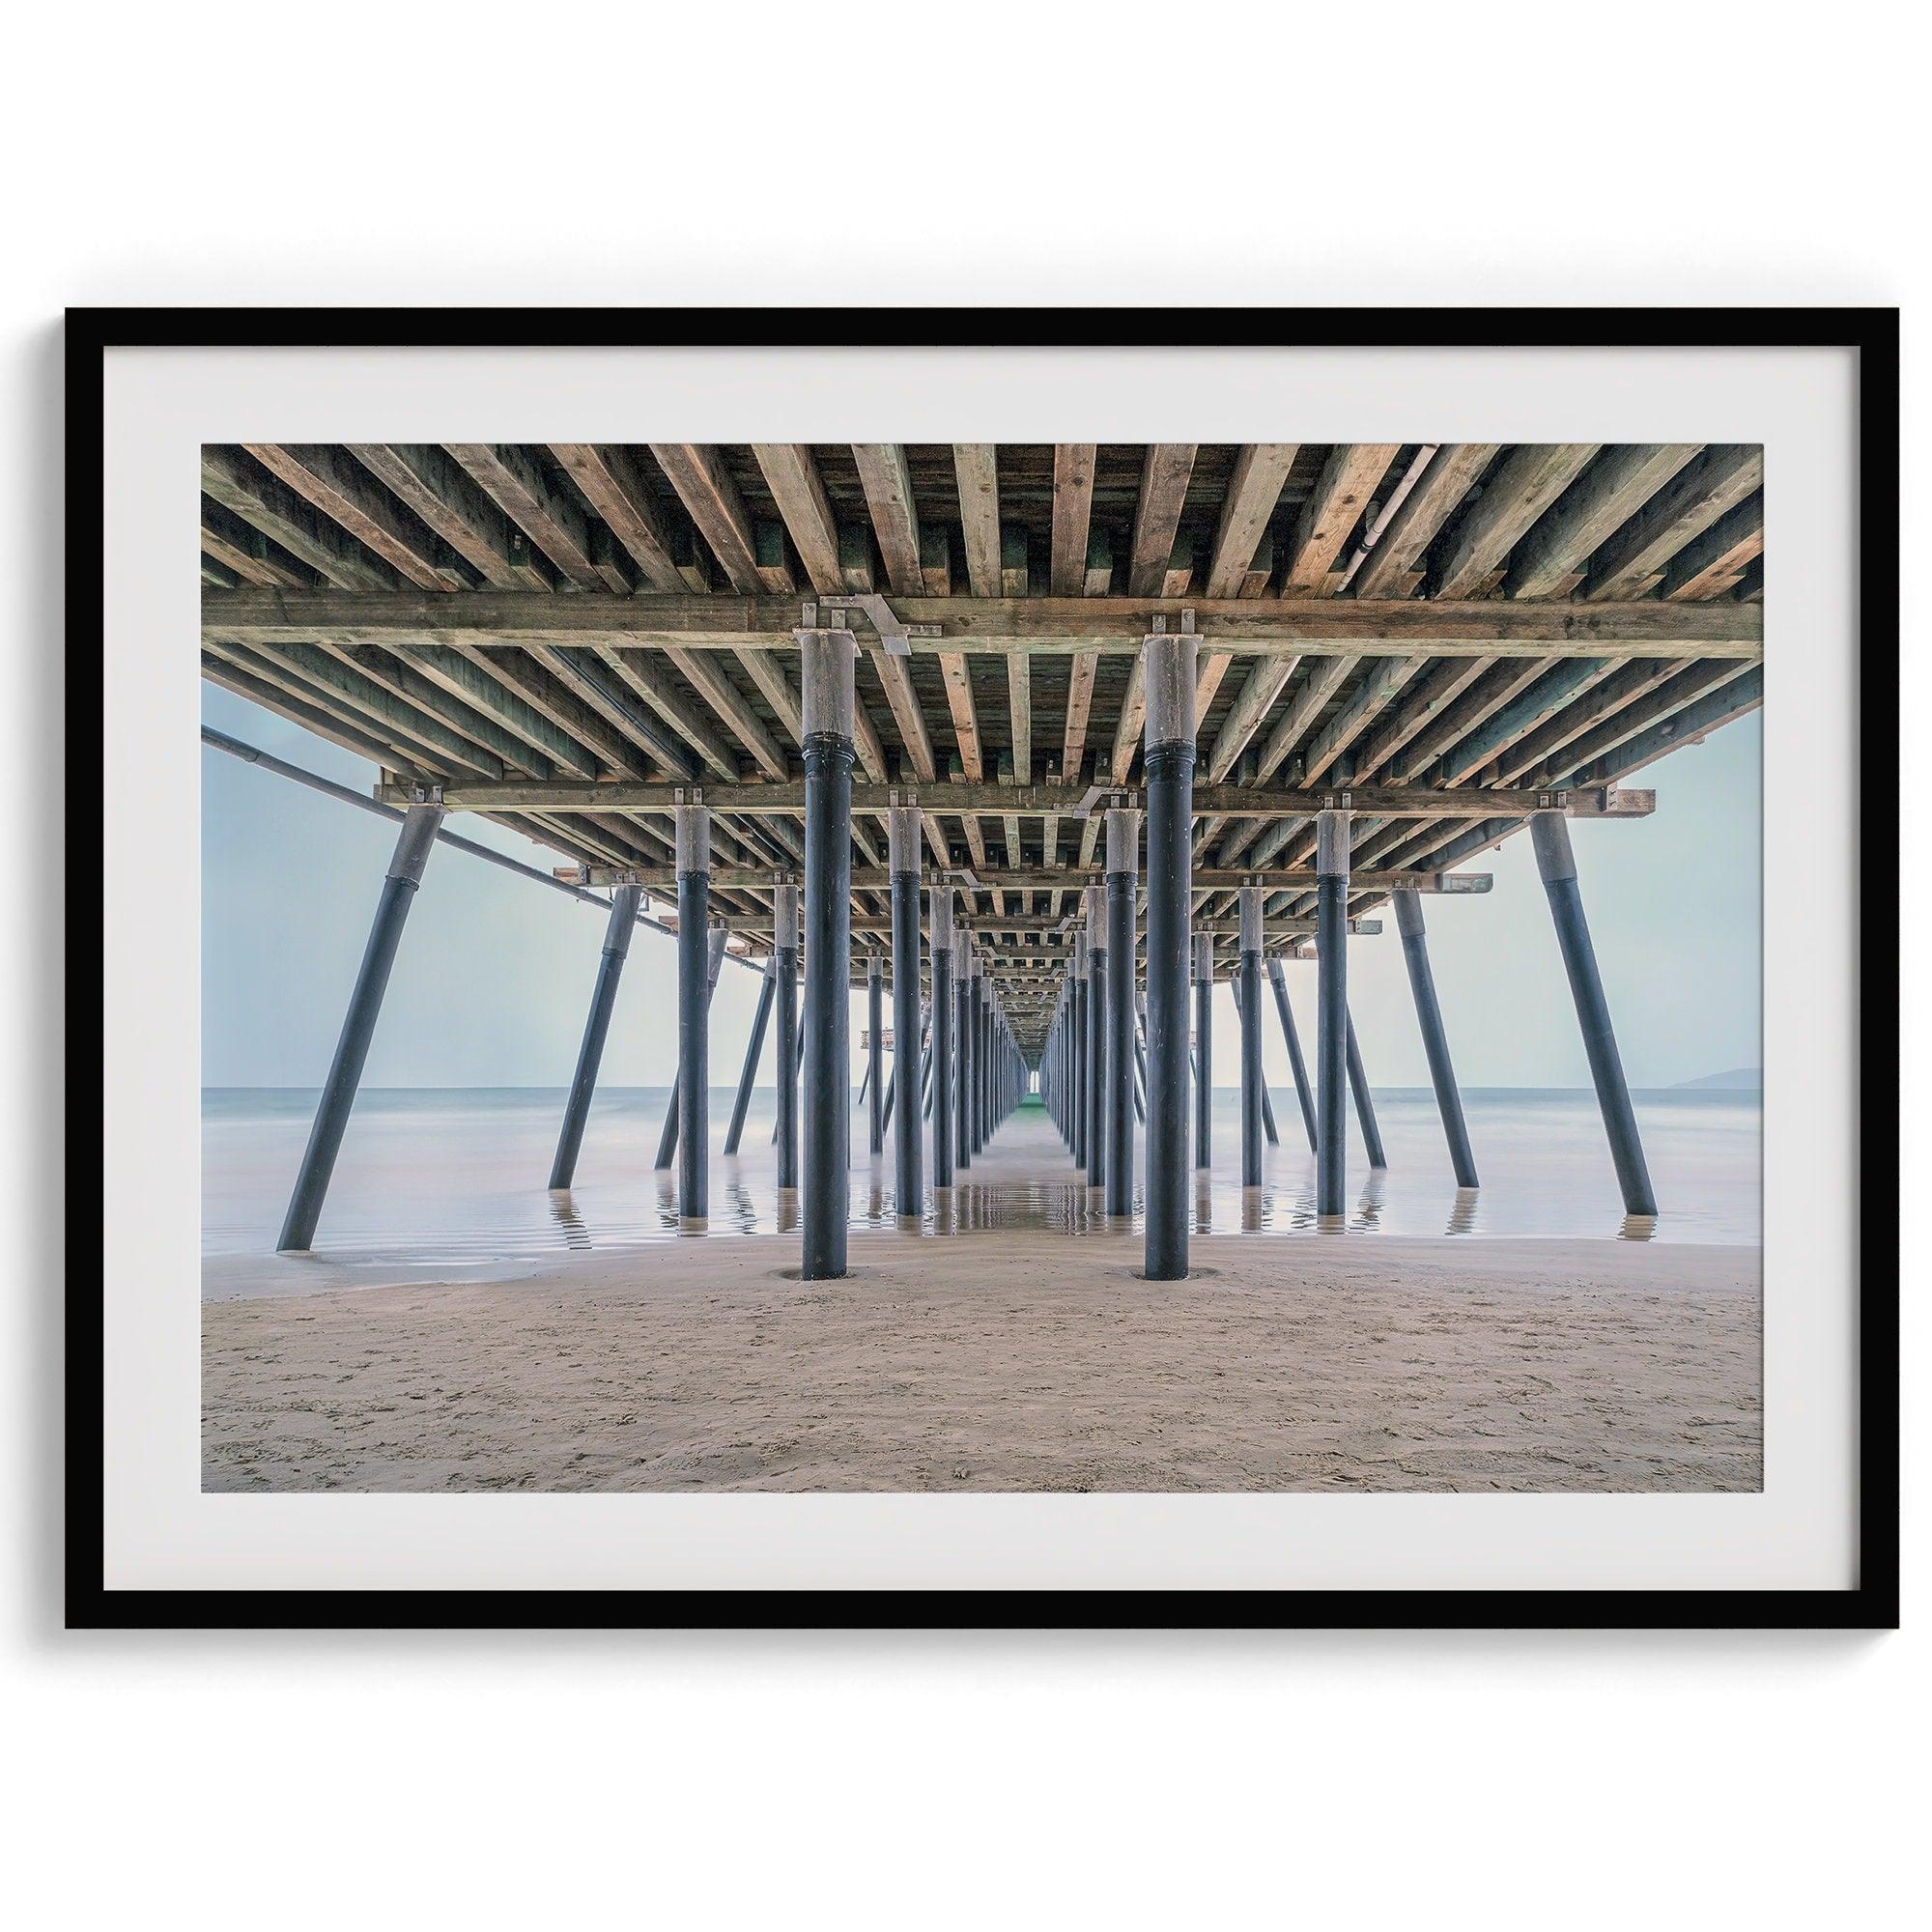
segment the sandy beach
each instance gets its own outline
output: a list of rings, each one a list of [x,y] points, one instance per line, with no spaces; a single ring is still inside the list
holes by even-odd
[[[971,1237],[855,1233],[846,1280],[800,1283],[795,1236],[680,1240],[593,1257],[524,1280],[378,1287],[203,1305],[204,1483],[209,1490],[486,1491],[1750,1491],[1761,1478],[1759,1255],[1754,1248],[1588,1240],[1409,1239],[1321,1235],[1197,1237],[1195,1278],[1179,1284],[1140,1281],[1138,1236],[1001,1225],[1003,1191],[1038,1198],[1043,1151],[1015,1128],[975,1167]]]

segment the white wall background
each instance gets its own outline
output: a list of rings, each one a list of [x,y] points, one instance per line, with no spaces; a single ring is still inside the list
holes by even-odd
[[[88,853],[62,854],[54,735],[60,618],[59,307],[65,302],[1905,301],[1909,449],[1923,448],[1922,114],[1891,9],[1849,0],[1831,26],[1635,0],[1612,14],[1497,4],[1348,11],[863,7],[421,11],[345,0],[324,9],[203,5],[121,17],[30,10],[10,38],[2,581],[22,602],[1,637],[15,701],[5,802],[19,890],[0,949],[12,1097],[0,1160],[12,1247],[5,1500],[13,1564],[0,1677],[14,1776],[9,1887],[26,1922],[233,1925],[891,1924],[1776,1925],[1878,1918],[1918,1879],[1917,1726],[1928,1686],[1923,1637],[1833,1637],[246,1638],[64,1637],[58,1614],[59,895],[90,891]],[[1908,1552],[1923,1522],[1922,1442],[1908,1401]],[[1908,1378],[1921,1354],[1922,1296],[1907,1293]],[[1911,651],[1905,710],[1924,715],[1924,653]],[[1925,1172],[1924,1128],[1908,1114],[1907,1174]],[[93,1215],[84,1172],[72,1177],[76,1242]],[[1908,1078],[1928,1073],[1917,1020]],[[1905,528],[1924,490],[1908,471]]]

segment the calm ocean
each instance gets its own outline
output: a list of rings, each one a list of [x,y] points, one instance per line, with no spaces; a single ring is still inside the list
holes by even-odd
[[[600,1091],[590,1119],[573,1193],[554,1199],[545,1188],[564,1094],[561,1089],[366,1090],[357,1102],[318,1236],[318,1255],[354,1269],[489,1271],[539,1263],[561,1254],[677,1237],[669,1176],[651,1169],[668,1094],[663,1087]],[[1458,1195],[1431,1092],[1385,1088],[1375,1095],[1390,1168],[1372,1178],[1350,1117],[1350,1228],[1398,1236],[1572,1236],[1756,1244],[1760,1229],[1760,1103],[1756,1092],[1638,1092],[1635,1106],[1661,1209],[1657,1222],[1626,1229],[1595,1098],[1588,1091],[1467,1089],[1463,1098],[1483,1187]],[[316,1100],[313,1089],[206,1089],[203,1098],[203,1248],[208,1294],[271,1293],[319,1284],[297,1264],[274,1264],[270,1254]],[[1312,1229],[1314,1174],[1293,1088],[1271,1093],[1282,1143],[1268,1150],[1261,1197],[1244,1203],[1238,1181],[1238,1094],[1216,1090],[1216,1170],[1210,1186],[1196,1193],[1196,1227],[1204,1232]],[[773,1094],[755,1093],[739,1157],[721,1154],[733,1093],[712,1093],[711,1234],[773,1233],[781,1227],[772,1148]],[[894,1219],[890,1144],[882,1169],[867,1154],[866,1116],[854,1110],[851,1204],[854,1225],[881,1225]],[[1065,1208],[1037,1204],[1002,1209],[1073,1231]]]

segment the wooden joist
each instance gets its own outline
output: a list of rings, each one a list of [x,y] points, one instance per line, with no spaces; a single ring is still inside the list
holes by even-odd
[[[465,587],[462,577],[439,565],[435,534],[385,492],[339,445],[251,443],[242,446],[282,483],[394,569],[404,580],[425,589],[441,592]]]
[[[550,449],[581,493],[624,548],[648,584],[663,591],[677,591],[682,585],[669,528],[635,457],[623,446],[554,442]]]
[[[1657,582],[1673,557],[1763,484],[1762,448],[1756,445],[1710,445],[1644,505],[1643,509],[1593,554],[1581,594],[1594,602],[1612,602],[1640,596]]]
[[[1398,444],[1361,443],[1335,445],[1313,493],[1299,514],[1284,572],[1281,596],[1300,598],[1323,595],[1343,546],[1359,522],[1373,493],[1400,449]]]
[[[1403,597],[1409,594],[1422,582],[1422,558],[1426,551],[1501,447],[1488,442],[1440,445],[1355,574],[1351,587],[1358,598]]]
[[[743,500],[715,446],[652,443],[651,450],[734,591],[756,594],[763,588],[757,566],[754,533]]]
[[[409,444],[349,444],[350,453],[471,567],[487,586],[508,591],[527,584],[529,575],[514,561],[509,520],[440,446]],[[547,580],[540,577],[535,587],[545,587]]]
[[[1255,443],[1241,446],[1226,492],[1204,588],[1209,597],[1241,596],[1264,535],[1274,513],[1300,446],[1295,443]]]
[[[1698,455],[1701,444],[1628,444],[1606,448],[1558,502],[1542,516],[1513,552],[1504,588],[1511,597],[1566,596],[1581,582],[1588,558],[1650,498]]]
[[[1129,550],[1126,589],[1130,595],[1163,595],[1179,522],[1199,445],[1148,445]]]
[[[1504,462],[1473,504],[1466,507],[1449,539],[1449,550],[1431,588],[1435,598],[1449,601],[1477,597],[1505,563],[1513,548],[1598,453],[1601,444],[1520,444]]]
[[[204,445],[201,454],[201,486],[203,493],[340,590],[366,592],[393,589],[397,582],[394,571],[371,555],[355,540],[244,454],[214,445]]]
[[[503,444],[447,444],[443,445],[471,479],[569,582],[586,590],[604,585],[593,558],[587,522],[576,502],[552,487],[526,446]]]

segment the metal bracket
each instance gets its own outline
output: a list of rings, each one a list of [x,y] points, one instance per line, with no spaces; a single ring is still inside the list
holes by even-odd
[[[1185,636],[1196,636],[1196,613],[1192,608],[1183,608],[1178,617],[1179,629],[1177,635]],[[1167,622],[1166,613],[1156,612],[1151,618],[1151,629],[1150,635],[1162,636],[1167,635]]]
[[[900,621],[885,598],[875,593],[845,593],[836,602],[808,601],[804,606],[803,629],[847,630],[847,607],[857,610],[869,620],[889,656],[909,657],[911,638],[937,639],[943,635],[942,626],[930,623],[909,624]]]
[[[430,784],[417,784],[411,787],[411,803],[421,805],[441,805],[443,798],[443,787],[440,782]]]

